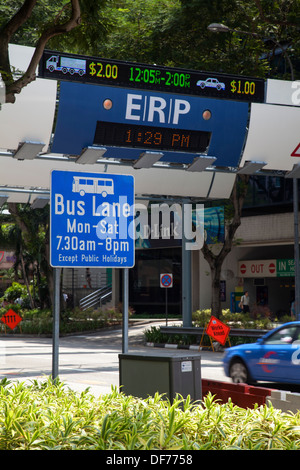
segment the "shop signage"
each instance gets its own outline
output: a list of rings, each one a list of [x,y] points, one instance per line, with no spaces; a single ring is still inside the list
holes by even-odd
[[[295,273],[295,264],[294,259],[279,259],[276,264],[277,272],[277,277],[290,277],[290,276],[294,277]]]
[[[3,250],[2,252],[0,249],[0,269],[7,269],[12,268],[16,260],[16,257],[14,252],[7,252]]]
[[[238,262],[238,276],[247,278],[280,277],[289,277],[294,276],[294,259],[272,259],[270,260],[247,260]]]

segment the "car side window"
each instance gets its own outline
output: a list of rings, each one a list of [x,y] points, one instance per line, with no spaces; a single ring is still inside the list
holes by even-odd
[[[291,344],[296,340],[300,339],[299,334],[300,332],[298,327],[296,326],[292,326],[284,328],[283,328],[277,331],[272,335],[270,337],[266,339],[265,344],[279,344],[284,345]]]

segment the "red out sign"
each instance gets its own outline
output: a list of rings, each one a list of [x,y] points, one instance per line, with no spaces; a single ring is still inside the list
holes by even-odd
[[[277,273],[276,266],[276,258],[271,260],[246,260],[238,262],[238,275],[241,277],[251,278],[268,277],[276,277]]]
[[[22,320],[22,318],[16,313],[11,309],[10,309],[2,316],[1,320],[3,323],[13,330]]]

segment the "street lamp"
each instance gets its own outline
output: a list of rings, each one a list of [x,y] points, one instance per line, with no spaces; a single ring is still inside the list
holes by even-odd
[[[211,32],[217,33],[218,32],[225,32],[223,33],[233,32],[244,35],[248,35],[263,40],[267,40],[272,42],[279,48],[280,48],[283,54],[287,60],[289,64],[291,76],[291,80],[294,81],[294,71],[293,66],[291,60],[284,47],[278,42],[273,38],[271,37],[266,38],[256,33],[242,30],[234,29],[227,26],[221,23],[212,23],[208,25],[207,29]]]
[[[207,28],[209,31],[214,32],[227,32],[232,31],[229,27],[220,23],[211,23]]]
[[[293,201],[294,223],[294,252],[295,274],[295,299],[296,319],[300,321],[300,277],[299,254],[299,244],[298,221],[298,183],[297,176],[292,175],[290,176],[287,173],[286,177],[292,177],[293,179]],[[212,23],[208,25],[207,29],[212,32],[222,32],[224,33],[233,32],[244,35],[249,35],[257,38],[263,40],[268,40],[272,41],[275,45],[281,49],[283,54],[287,60],[289,64],[291,75],[291,80],[294,81],[294,72],[293,65],[289,56],[284,48],[281,44],[271,37],[269,38],[265,38],[256,33],[240,30],[230,28],[224,24],[218,23]]]

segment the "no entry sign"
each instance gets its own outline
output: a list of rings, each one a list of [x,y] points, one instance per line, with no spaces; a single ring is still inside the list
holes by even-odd
[[[225,345],[230,329],[230,328],[218,319],[216,317],[212,316],[207,327],[206,332],[211,337],[218,342],[223,345]]]
[[[165,288],[169,288],[173,287],[173,274],[169,273],[164,273],[160,274],[160,287]]]

